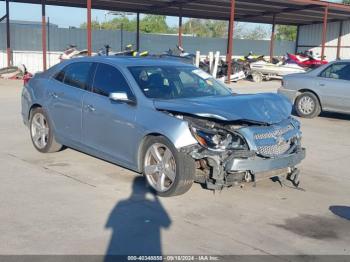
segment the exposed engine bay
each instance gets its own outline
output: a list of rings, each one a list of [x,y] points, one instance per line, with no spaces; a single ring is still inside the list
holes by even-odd
[[[272,124],[256,123],[249,121],[242,121],[228,122],[204,118],[188,115],[175,115],[176,117],[188,122],[192,133],[198,142],[197,145],[182,148],[181,151],[191,156],[196,161],[196,175],[195,181],[212,190],[220,190],[226,187],[241,185],[244,183],[256,182],[263,179],[284,177],[292,182],[295,187],[299,187],[299,170],[295,167],[305,156],[305,151],[301,146],[300,142],[301,138],[300,126],[297,120],[290,118],[278,124]]]

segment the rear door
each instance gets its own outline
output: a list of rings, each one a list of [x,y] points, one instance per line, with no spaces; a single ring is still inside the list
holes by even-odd
[[[320,74],[317,80],[317,92],[321,98],[322,102],[323,109],[328,110],[336,111],[345,112],[350,110],[350,63],[340,62],[331,65]]]
[[[82,106],[83,96],[86,92],[88,85],[91,69],[92,71],[92,63],[86,62],[79,62],[70,64],[63,68],[51,81],[48,94],[49,99],[48,104],[48,110],[53,122],[56,134],[59,138],[64,139],[64,142],[80,142],[81,140]]]
[[[125,103],[119,103],[109,99],[109,94],[115,92],[123,92],[127,93],[129,97],[135,97],[126,79],[120,71],[115,67],[111,65],[98,62],[93,83],[92,92],[88,93],[84,96],[83,107],[83,139],[85,144],[91,148],[103,154],[107,159],[116,160],[128,166],[133,166],[135,157],[135,142],[137,135],[137,130],[135,120],[137,105],[132,105]]]

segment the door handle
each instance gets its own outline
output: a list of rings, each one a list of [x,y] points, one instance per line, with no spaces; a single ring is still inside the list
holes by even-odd
[[[89,111],[93,112],[97,110],[91,105],[87,105],[86,107]]]
[[[326,85],[323,83],[319,83],[319,86],[324,87]]]
[[[59,96],[58,97],[57,93],[53,92],[50,92],[49,95],[54,98],[57,99]]]

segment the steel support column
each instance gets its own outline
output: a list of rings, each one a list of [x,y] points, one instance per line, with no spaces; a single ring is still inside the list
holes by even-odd
[[[274,52],[275,36],[276,22],[276,14],[273,14],[272,24],[272,28],[270,44],[270,62],[274,61],[273,60]]]
[[[341,21],[339,27],[340,25],[339,30],[338,42],[337,47],[337,60],[340,60],[341,58],[341,51],[342,41],[343,31],[343,27],[344,21]]]
[[[328,20],[329,6],[327,6],[325,7],[323,23],[322,38],[322,47],[321,56],[322,62],[325,58],[325,52],[327,37],[327,30]]]
[[[233,45],[234,28],[235,12],[235,0],[231,0],[230,14],[229,27],[228,37],[227,52],[226,60],[228,65],[227,76],[227,80],[229,84],[231,80],[232,69],[232,65]]]
[[[140,13],[137,13],[137,19],[136,34],[136,49],[139,53],[140,49]]]
[[[124,25],[125,24],[121,23],[120,28],[120,51],[122,52],[124,49]]]
[[[7,65],[8,67],[12,65],[12,54],[11,49],[10,32],[10,15],[9,4],[9,0],[6,0],[6,32],[7,46],[6,50],[7,54]]]
[[[297,29],[296,41],[295,54],[297,54],[299,50],[299,46],[300,32],[300,24],[299,26],[298,24]]]
[[[88,56],[91,56],[92,52],[92,43],[91,20],[91,1],[93,0],[87,0],[87,42]]]
[[[182,24],[183,20],[182,15],[182,6],[180,6],[179,9],[179,22],[178,37],[178,46],[183,47],[182,31]]]
[[[42,45],[43,63],[43,70],[45,71],[47,68],[47,48],[46,25],[46,6],[45,0],[41,0],[42,10]]]

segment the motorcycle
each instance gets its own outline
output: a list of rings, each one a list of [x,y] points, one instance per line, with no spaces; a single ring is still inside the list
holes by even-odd
[[[309,68],[315,68],[328,63],[329,62],[323,59],[319,56],[318,55],[314,55],[312,51],[305,51],[307,52],[297,54],[295,55],[288,53],[287,54],[287,58],[288,60],[297,64],[302,67]]]
[[[74,58],[79,57],[87,56],[88,54],[88,50],[86,49],[82,50],[78,50],[76,45],[70,45],[62,52],[64,53],[60,54],[59,59],[62,63],[62,61]]]

